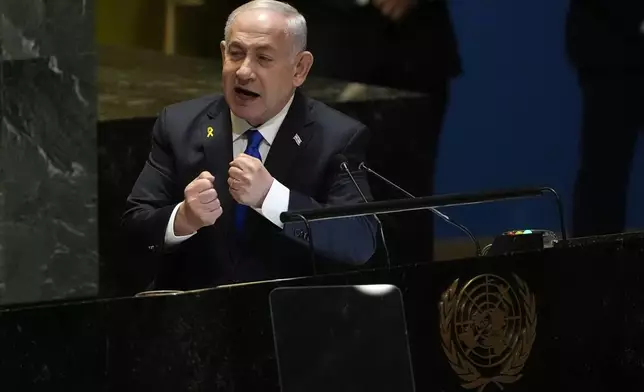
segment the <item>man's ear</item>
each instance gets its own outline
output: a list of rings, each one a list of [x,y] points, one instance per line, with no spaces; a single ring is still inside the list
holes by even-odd
[[[297,55],[296,60],[295,70],[294,77],[294,83],[295,87],[300,87],[304,83],[313,64],[314,59],[312,53],[308,51],[303,51]]]
[[[225,57],[226,45],[226,43],[223,39],[220,43],[220,47],[222,59],[222,61]]]

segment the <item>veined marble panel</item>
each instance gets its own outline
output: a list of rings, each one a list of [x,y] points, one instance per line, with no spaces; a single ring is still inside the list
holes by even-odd
[[[92,296],[97,292],[98,272],[97,234],[96,121],[96,104],[93,2],[76,0],[1,0],[0,6],[0,304],[40,301],[79,296]]]

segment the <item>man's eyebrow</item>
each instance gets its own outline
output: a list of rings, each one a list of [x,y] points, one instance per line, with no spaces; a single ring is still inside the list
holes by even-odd
[[[232,41],[228,43],[228,48],[249,49],[253,49],[257,51],[261,51],[265,52],[269,51],[273,52],[277,51],[277,48],[273,45],[269,44],[265,44],[251,45],[249,46],[242,43],[238,41]]]
[[[256,50],[263,51],[275,51],[276,49],[275,47],[269,44],[261,44],[256,47]]]

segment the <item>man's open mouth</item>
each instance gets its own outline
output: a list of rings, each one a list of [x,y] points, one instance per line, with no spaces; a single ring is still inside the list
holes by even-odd
[[[235,93],[243,97],[252,98],[256,98],[260,95],[252,91],[239,87],[235,87],[234,89]]]

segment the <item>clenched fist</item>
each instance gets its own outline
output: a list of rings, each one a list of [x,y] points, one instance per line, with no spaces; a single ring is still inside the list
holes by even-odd
[[[177,236],[187,235],[192,233],[203,227],[214,224],[217,219],[222,215],[222,210],[218,196],[213,184],[215,178],[208,172],[204,170],[197,178],[187,185],[184,191],[184,202],[180,207],[175,218],[174,227],[174,231]]]
[[[273,178],[259,159],[250,156],[246,154],[240,154],[230,163],[228,183],[231,195],[238,203],[257,208],[261,206],[273,182]]]

